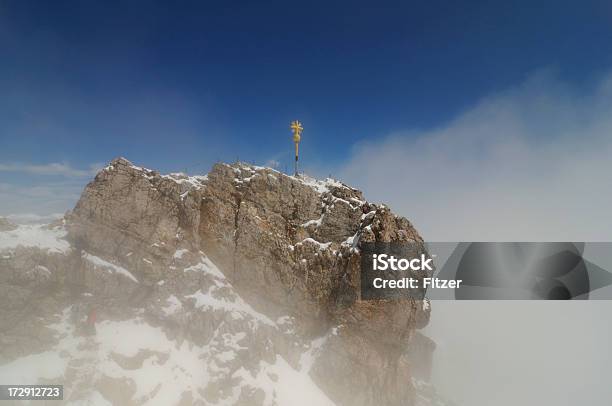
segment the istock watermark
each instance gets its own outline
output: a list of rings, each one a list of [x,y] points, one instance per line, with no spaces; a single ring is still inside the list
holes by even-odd
[[[612,299],[612,274],[605,269],[612,269],[612,243],[554,242],[486,242],[386,243],[361,243],[361,300],[411,298],[484,300],[517,299],[527,300]]]

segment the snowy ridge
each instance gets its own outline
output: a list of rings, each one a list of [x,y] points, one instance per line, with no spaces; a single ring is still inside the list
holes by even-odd
[[[290,176],[294,179],[305,185],[310,187],[320,194],[327,193],[331,192],[331,188],[350,188],[337,180],[331,178],[327,178],[324,180],[319,180],[304,174],[296,176]]]
[[[67,233],[64,227],[51,227],[47,225],[20,225],[15,230],[0,232],[0,250],[16,249],[18,246],[27,247],[35,247],[53,253],[64,254],[70,252],[70,244],[65,239]]]
[[[188,187],[198,189],[204,186],[206,181],[208,180],[208,175],[193,175],[191,176],[184,173],[171,173],[167,175],[162,175],[162,178],[171,180],[181,185],[187,185]]]
[[[117,166],[124,165],[133,170],[139,172],[144,177],[150,180],[162,178],[161,179],[171,180],[181,186],[181,194],[183,199],[189,191],[199,189],[205,186],[205,184],[208,179],[208,175],[188,175],[182,172],[170,173],[165,175],[161,175],[156,171],[150,169],[135,165],[127,159],[121,157],[116,159],[110,164],[101,170],[106,172],[115,170]]]
[[[259,166],[240,162],[234,165],[224,164],[228,167],[232,168],[235,174],[241,177],[236,177],[234,181],[238,184],[247,183],[255,176],[261,176],[263,172],[273,172],[268,174],[268,176],[275,180],[277,176],[283,176],[299,182],[311,188],[320,194],[329,193],[334,188],[343,188],[350,189],[350,187],[335,179],[331,178],[320,180],[305,174],[293,175],[288,175],[272,168]],[[249,176],[243,177],[243,176],[245,172]]]

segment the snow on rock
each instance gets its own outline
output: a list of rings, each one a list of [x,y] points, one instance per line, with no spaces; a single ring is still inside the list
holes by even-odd
[[[19,246],[30,247],[36,247],[54,253],[64,254],[70,252],[70,245],[64,238],[67,233],[64,227],[50,227],[46,225],[20,225],[14,230],[10,231],[0,232],[0,250],[13,249]]]
[[[310,220],[302,224],[301,226],[306,228],[307,227],[311,226],[320,227],[322,223],[324,215],[326,214],[322,214],[319,219]]]
[[[170,295],[167,300],[166,299],[167,305],[163,307],[162,306],[162,311],[168,316],[175,314],[182,308],[182,304],[179,299],[175,296],[174,295]]]
[[[330,188],[334,187],[337,188],[348,188],[347,186],[338,181],[334,179],[328,178],[324,180],[319,180],[306,175],[301,175],[297,176],[291,176],[295,179],[301,183],[312,188],[320,194],[326,193],[330,192]]]
[[[91,263],[95,266],[103,269],[112,273],[116,273],[124,276],[128,278],[137,283],[138,281],[129,271],[122,267],[118,266],[86,252],[83,252],[82,257]]]
[[[206,257],[203,256],[200,262],[192,266],[190,266],[184,269],[184,272],[202,272],[211,275],[217,279],[225,282],[226,280],[224,275],[212,261]]]
[[[231,313],[234,318],[238,319],[246,317],[250,317],[256,321],[275,327],[275,323],[268,317],[254,309],[240,297],[232,293],[227,297],[228,295],[216,297],[215,292],[219,289],[215,286],[211,286],[208,291],[204,292],[200,289],[193,294],[185,296],[186,298],[195,300],[195,307],[200,309],[215,310],[220,310]]]
[[[323,406],[334,404],[321,390],[312,380],[308,374],[294,369],[280,356],[276,356],[275,363],[270,363],[263,361],[260,362],[260,371],[255,376],[243,368],[239,369],[233,376],[241,379],[246,385],[262,389],[265,395],[263,405],[277,405],[310,406],[314,405]]]
[[[171,174],[161,176],[164,178],[170,179],[177,183],[182,185],[184,184],[190,187],[198,189],[205,185],[205,183],[208,179],[208,175],[202,175],[190,176],[183,173],[169,173]]]
[[[317,358],[318,357],[330,336],[337,334],[337,328],[332,328],[325,334],[320,337],[316,338],[312,340],[307,350],[301,355],[300,362],[300,370],[306,372],[304,373],[309,373]]]
[[[46,351],[41,353],[31,354],[0,366],[0,382],[21,385],[33,384],[41,380],[53,380],[62,376],[69,361],[63,358],[55,351]]]
[[[355,235],[348,237],[344,242],[343,240],[342,245],[344,245],[354,248],[356,247],[359,241],[360,234],[360,230],[358,230]]]
[[[201,358],[206,352],[206,348],[184,342],[180,345],[169,339],[161,329],[149,325],[138,319],[133,320],[101,322],[98,328],[96,341],[99,346],[98,351],[100,362],[98,367],[101,372],[110,377],[121,379],[129,379],[135,383],[136,391],[133,397],[151,405],[159,404],[168,405],[178,404],[185,393],[190,393],[193,399],[198,399],[202,400],[197,388],[209,379],[206,369],[202,367]],[[134,358],[143,352],[151,355],[143,360],[140,367],[132,369],[126,369],[116,362],[112,355],[116,354],[128,358]]]
[[[193,400],[204,401],[198,389],[210,379],[206,369],[202,367],[202,359],[207,353],[206,346],[191,345],[185,341],[180,344],[168,338],[160,328],[149,325],[140,319],[130,319],[122,321],[103,321],[97,324],[97,334],[91,338],[75,335],[74,327],[67,321],[66,312],[61,322],[54,326],[61,338],[56,349],[59,355],[75,362],[73,368],[80,369],[79,378],[87,388],[96,388],[98,380],[102,377],[130,381],[134,384],[135,391],[131,398],[138,404],[149,405],[177,405],[185,395],[190,394]],[[88,370],[79,360],[86,360],[90,363],[95,363],[95,371]],[[85,399],[109,400],[92,392]],[[67,366],[65,362],[56,362],[56,373],[63,366]],[[76,381],[66,379],[68,395],[71,390],[71,384]],[[104,402],[92,402],[92,404],[104,404]],[[74,404],[88,404],[80,401]],[[80,348],[89,348],[85,352]],[[30,383],[38,381],[34,378]]]
[[[101,393],[97,391],[92,391],[94,392],[89,393],[86,397],[78,400],[79,401],[71,401],[65,404],[67,406],[114,406],[111,402],[105,399]]]
[[[200,262],[184,269],[184,272],[201,272],[211,277],[213,283],[206,289],[199,289],[191,295],[186,295],[185,298],[194,300],[196,308],[201,309],[225,311],[231,313],[234,319],[242,319],[246,317],[276,328],[276,324],[268,317],[254,309],[239,296],[234,290],[232,286],[223,273],[209,258],[202,256]]]
[[[187,249],[179,249],[177,250],[176,250],[173,256],[174,259],[182,259],[184,255],[188,253],[190,251]]]
[[[26,276],[31,279],[33,280],[37,279],[39,280],[43,280],[48,279],[51,275],[51,271],[46,267],[42,265],[36,265],[35,267],[30,270],[26,272]]]
[[[331,244],[331,242],[323,243],[320,242],[315,240],[312,238],[309,237],[296,244],[297,245],[302,245],[302,244],[307,242],[308,243],[313,244],[318,246],[321,251],[328,249]]]
[[[65,386],[64,397],[66,404],[79,405],[135,404],[146,405],[171,405],[184,404],[186,399],[191,403],[214,405],[235,405],[242,393],[260,389],[264,395],[263,405],[334,405],[331,401],[312,380],[307,371],[294,369],[282,356],[276,355],[273,362],[261,361],[248,370],[237,361],[239,352],[248,352],[246,332],[216,333],[209,343],[202,345],[171,339],[161,328],[149,325],[140,317],[123,320],[104,320],[96,324],[97,332],[93,337],[79,335],[70,319],[70,309],[66,307],[58,320],[47,327],[55,333],[57,342],[51,350],[22,357],[0,366],[0,381],[18,384],[32,384],[52,381],[63,382]],[[214,401],[206,397],[205,387],[223,375],[233,381],[232,390],[219,395]],[[108,381],[123,382],[131,390],[122,394],[116,391],[108,392]]]

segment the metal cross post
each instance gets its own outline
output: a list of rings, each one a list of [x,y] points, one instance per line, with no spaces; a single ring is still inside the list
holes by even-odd
[[[295,144],[295,176],[299,175],[298,174],[298,165],[299,147],[299,143],[301,139],[301,133],[303,130],[302,124],[297,120],[296,120],[292,122],[290,127],[293,132],[293,140]]]

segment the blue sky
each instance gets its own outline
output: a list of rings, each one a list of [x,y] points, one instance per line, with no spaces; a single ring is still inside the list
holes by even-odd
[[[230,3],[129,1],[40,2],[4,1],[0,5],[0,193],[9,193],[16,187],[54,188],[74,200],[92,167],[122,155],[142,165],[166,171],[205,171],[216,161],[248,160],[261,164],[278,160],[280,169],[291,165],[291,142],[288,123],[299,118],[305,126],[301,151],[305,166],[315,173],[343,173],[343,166],[351,162],[359,145],[376,142],[398,132],[407,138],[447,125],[485,99],[521,85],[543,70],[569,87],[578,99],[593,92],[607,76],[612,65],[612,3],[604,2],[527,1],[523,2],[343,2],[234,2]],[[0,208],[0,214],[26,209],[17,203]],[[48,200],[38,212],[62,207]],[[52,165],[50,174],[44,174],[45,165]]]

